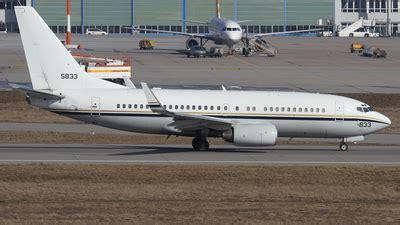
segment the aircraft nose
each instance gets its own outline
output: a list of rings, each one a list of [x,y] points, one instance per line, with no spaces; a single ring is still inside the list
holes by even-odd
[[[379,114],[380,120],[385,123],[385,127],[386,127],[390,126],[392,122],[391,122],[390,118],[389,118],[386,116],[380,113]]]
[[[390,126],[392,122],[391,122],[390,118],[389,118],[386,116],[382,115],[383,117],[384,122],[388,125],[386,126]]]

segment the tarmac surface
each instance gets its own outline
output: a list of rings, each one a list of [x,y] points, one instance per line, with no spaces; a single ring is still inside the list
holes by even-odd
[[[145,36],[112,36],[101,37],[74,35],[73,42],[82,46],[83,52],[98,56],[106,56],[114,58],[127,58],[133,60],[134,74],[132,79],[135,83],[146,82],[152,85],[167,85],[191,87],[201,85],[217,85],[278,89],[312,92],[331,93],[400,93],[400,81],[399,77],[400,51],[399,38],[329,38],[307,37],[269,37],[268,41],[274,45],[279,51],[278,55],[273,58],[256,55],[248,58],[240,55],[234,57],[189,59],[185,55],[185,38],[173,36],[152,37],[156,42],[156,49],[152,51],[138,50],[138,42]],[[0,76],[11,82],[30,83],[29,77],[22,45],[18,34],[0,35]],[[359,42],[367,45],[380,47],[388,52],[388,59],[376,59],[363,57],[349,52],[350,43]],[[213,46],[210,41],[206,47]]]
[[[240,148],[229,146],[212,146],[212,151],[202,152],[196,152],[192,150],[191,146],[175,145],[49,145],[0,144],[0,164],[17,164],[46,163],[77,164],[81,163],[96,164],[196,164],[237,165],[400,165],[400,148],[396,146],[351,146],[349,151],[345,152],[338,151],[336,147],[330,146],[278,146],[267,148]]]

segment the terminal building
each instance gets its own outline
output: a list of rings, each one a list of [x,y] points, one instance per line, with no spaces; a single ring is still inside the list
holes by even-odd
[[[389,26],[392,34],[396,33],[400,19],[398,7],[398,0],[221,0],[222,16],[237,21],[245,21],[240,24],[250,33],[260,33],[277,32],[321,28],[327,31],[334,31],[340,26],[346,26],[356,21],[361,17],[371,20],[376,19],[377,29],[384,33]],[[135,26],[143,28],[176,31],[183,31],[195,33],[208,33],[208,27],[206,26],[188,23],[184,20],[191,20],[208,22],[215,14],[215,0],[112,0],[71,0],[71,15],[72,33],[84,33],[87,28],[95,27],[112,34],[130,34],[132,30],[124,28]],[[7,28],[8,32],[19,32],[15,17],[13,7],[20,4],[33,6],[45,20],[55,33],[66,33],[66,0],[0,0],[0,22]],[[386,25],[389,20],[390,26]]]

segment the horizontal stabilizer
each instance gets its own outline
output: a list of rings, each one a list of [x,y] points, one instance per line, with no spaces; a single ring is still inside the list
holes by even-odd
[[[31,95],[32,97],[32,95],[36,96],[40,98],[45,98],[55,100],[60,100],[64,98],[66,98],[62,95],[57,95],[50,93],[49,93],[42,91],[38,91],[34,90],[31,88],[27,86],[11,83],[8,84],[14,89],[21,90]]]

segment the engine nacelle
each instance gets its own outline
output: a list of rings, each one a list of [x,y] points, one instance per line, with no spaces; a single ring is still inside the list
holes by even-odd
[[[274,125],[267,123],[263,124],[239,124],[235,125],[232,129],[223,133],[223,138],[228,142],[230,142],[237,146],[274,146],[276,143],[278,135],[277,129]]]
[[[186,45],[187,49],[189,49],[194,46],[199,46],[199,43],[196,39],[190,38],[186,41]]]

